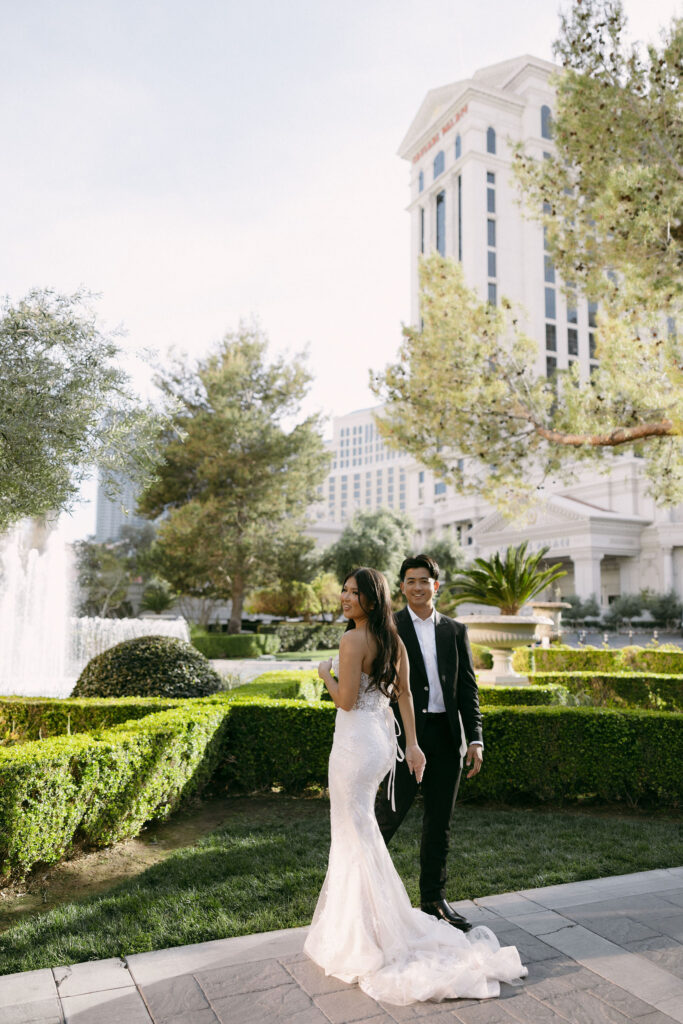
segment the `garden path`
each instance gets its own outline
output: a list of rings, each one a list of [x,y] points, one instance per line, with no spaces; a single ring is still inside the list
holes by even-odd
[[[530,973],[521,987],[503,986],[501,999],[488,1001],[460,1000],[400,1007],[378,1004],[354,987],[327,977],[301,953],[307,928],[240,937],[99,961],[0,977],[0,1020],[5,1024],[283,1024],[398,1024],[424,1018],[431,1024],[671,1024],[683,1022],[683,868],[671,868],[509,893],[454,904],[474,922],[489,925],[504,944],[516,944]]]

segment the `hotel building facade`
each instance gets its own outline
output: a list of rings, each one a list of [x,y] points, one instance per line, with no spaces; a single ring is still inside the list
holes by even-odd
[[[558,67],[528,55],[478,70],[471,78],[429,91],[398,150],[410,167],[412,319],[419,322],[418,263],[420,255],[435,251],[461,262],[467,282],[481,297],[495,303],[504,295],[518,307],[528,333],[538,341],[537,372],[550,374],[577,360],[582,376],[587,377],[596,361],[594,330],[596,307],[575,293],[565,294],[545,247],[542,226],[524,216],[512,177],[512,145],[518,142],[539,159],[552,149],[553,76]],[[548,560],[562,562],[567,574],[562,581],[562,593],[596,597],[603,607],[617,596],[647,588],[655,592],[674,590],[683,598],[683,508],[658,509],[648,494],[639,458],[627,454],[611,457],[609,474],[582,469],[579,481],[546,497],[531,523],[508,521],[481,497],[459,494],[409,456],[385,447],[375,427],[376,406],[334,419],[331,445],[333,460],[314,514],[313,533],[321,545],[335,540],[354,511],[384,507],[409,514],[416,526],[415,548],[423,546],[431,535],[455,534],[468,555],[485,555],[527,539],[531,549],[549,545]]]

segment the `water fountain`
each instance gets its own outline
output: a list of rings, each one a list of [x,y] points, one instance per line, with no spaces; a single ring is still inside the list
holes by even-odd
[[[189,633],[184,619],[123,619],[77,618],[72,615],[74,584],[74,569],[71,549],[60,529],[29,521],[18,526],[0,542],[0,694],[59,697],[68,696],[81,670],[90,658],[122,640],[144,635],[170,635],[188,641]]]

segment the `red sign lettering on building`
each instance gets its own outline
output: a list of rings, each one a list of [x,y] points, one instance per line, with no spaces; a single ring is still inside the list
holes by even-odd
[[[418,162],[446,133],[452,129],[463,116],[467,113],[468,107],[466,104],[442,126],[441,130],[426,143],[413,158],[413,163]]]

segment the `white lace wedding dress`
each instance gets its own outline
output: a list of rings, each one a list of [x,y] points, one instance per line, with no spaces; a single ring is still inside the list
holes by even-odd
[[[383,840],[373,811],[378,784],[395,765],[398,747],[389,700],[376,688],[368,689],[369,677],[362,673],[358,699],[350,712],[338,709],[329,766],[331,844],[327,873],[303,951],[327,973],[347,982],[356,982],[372,998],[397,1005],[452,998],[485,998],[499,996],[499,981],[514,982],[527,974],[515,947],[501,947],[491,929],[476,926],[466,935],[446,923],[413,908]]]

